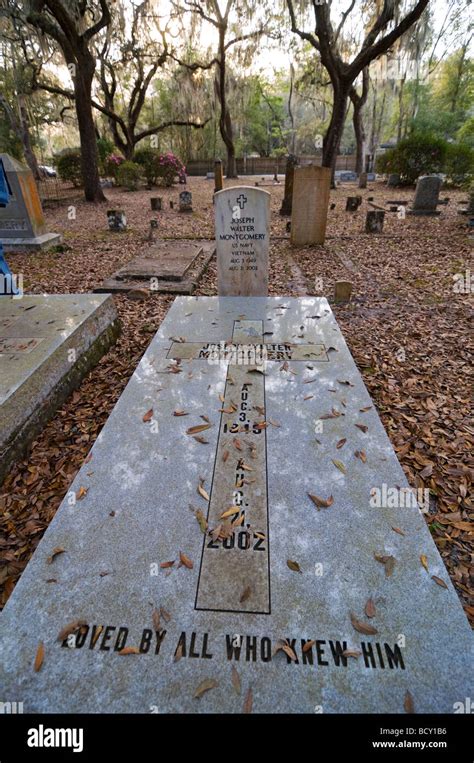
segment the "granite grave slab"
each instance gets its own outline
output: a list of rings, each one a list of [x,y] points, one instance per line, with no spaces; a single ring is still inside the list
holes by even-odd
[[[452,713],[454,704],[469,697],[473,639],[466,617],[369,395],[325,298],[204,298],[177,298],[136,370],[0,616],[0,680],[2,701],[22,701],[26,712],[239,713],[252,702],[254,713],[403,713],[408,691],[417,713]],[[45,647],[42,667],[35,672],[33,664],[40,643]],[[65,550],[49,563],[56,548]]]
[[[126,293],[134,289],[149,286],[153,283],[153,291],[157,292],[191,294],[208,266],[215,252],[215,246],[213,242],[201,240],[157,240],[140,256],[135,258],[117,271],[93,291],[97,293],[121,292]]]
[[[28,295],[18,299],[3,296],[0,300],[0,484],[13,463],[19,457],[60,405],[115,340],[119,332],[119,325],[112,297],[81,294],[66,295]]]

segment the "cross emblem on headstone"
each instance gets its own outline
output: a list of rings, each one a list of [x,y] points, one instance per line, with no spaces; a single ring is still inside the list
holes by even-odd
[[[242,208],[242,211],[244,207],[247,202],[247,197],[243,194],[239,194],[241,195],[237,198],[237,202],[241,210]]]
[[[196,610],[271,613],[270,596],[266,441],[266,427],[272,424],[266,421],[265,386],[265,365],[258,367],[258,352],[264,350],[269,363],[329,361],[325,345],[314,343],[297,344],[265,342],[263,320],[235,320],[231,341],[217,344],[194,342],[173,342],[167,355],[169,359],[210,360],[215,348],[233,348],[238,352],[233,361],[224,353],[216,363],[222,362],[226,369],[224,393],[221,397],[219,432],[215,460],[217,465],[211,485],[207,521],[210,528],[223,527],[233,522],[236,528],[220,541],[206,535],[203,545],[200,574],[195,603]],[[239,586],[252,582],[252,601],[239,600],[241,592]],[[214,590],[210,582],[216,580],[227,582]]]

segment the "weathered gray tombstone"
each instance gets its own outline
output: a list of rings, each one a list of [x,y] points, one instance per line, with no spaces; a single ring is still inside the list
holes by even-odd
[[[292,212],[293,187],[294,185],[294,173],[295,169],[298,165],[298,158],[295,156],[290,154],[287,158],[286,164],[285,177],[284,196],[280,210],[280,216],[291,216]]]
[[[214,181],[215,179],[214,188],[214,192],[217,193],[223,189],[223,165],[222,160],[219,159],[214,162]]]
[[[346,211],[354,212],[358,210],[359,207],[362,203],[362,197],[358,195],[356,196],[347,197],[346,204]]]
[[[24,713],[241,713],[252,689],[254,713],[395,713],[403,720],[408,696],[416,713],[450,713],[471,694],[473,634],[418,504],[425,494],[412,491],[326,299],[182,297],[175,300],[13,592],[0,617],[0,669],[3,701],[23,701]],[[35,672],[33,664],[40,642],[45,647],[42,668]],[[48,561],[58,546],[66,551]],[[82,500],[70,500],[82,490]]]
[[[364,190],[367,186],[368,174],[367,172],[361,172],[359,175],[359,188]]]
[[[330,191],[331,175],[331,169],[327,167],[321,167],[313,165],[295,168],[292,209],[291,242],[294,246],[314,245],[323,244],[325,240]]]
[[[336,281],[335,284],[334,301],[337,303],[349,302],[351,298],[352,290],[352,283],[348,281]]]
[[[193,212],[192,203],[192,193],[189,191],[184,191],[179,193],[179,212],[183,213]]]
[[[111,232],[124,232],[127,228],[127,219],[124,210],[108,210],[107,213],[108,227]]]
[[[159,226],[159,222],[158,219],[151,219],[150,222],[149,226],[149,231],[147,239],[149,243],[155,243],[156,239],[156,230],[157,232]]]
[[[162,197],[152,197],[150,198],[151,210],[154,211],[161,211],[162,209]]]
[[[0,242],[6,252],[21,249],[44,249],[61,243],[61,235],[47,232],[42,207],[34,177],[30,169],[7,154],[0,154],[12,195],[7,207],[0,209]]]
[[[112,297],[107,295],[73,294],[69,295],[25,295],[20,299],[4,297],[0,298],[0,484],[15,460],[20,458],[31,441],[40,431],[69,394],[115,341],[120,329]]]
[[[401,179],[400,175],[396,173],[390,173],[388,177],[387,186],[390,187],[397,187],[400,185]]]
[[[439,194],[442,184],[442,179],[436,175],[427,175],[418,178],[413,205],[411,210],[409,210],[409,214],[421,216],[435,216],[441,214],[437,209]]]
[[[268,264],[270,213],[270,192],[253,187],[237,186],[218,192],[215,196],[215,221],[218,283],[218,294],[224,296],[266,296],[268,292]]]
[[[367,210],[365,231],[369,233],[381,233],[383,230],[385,212],[381,210]]]

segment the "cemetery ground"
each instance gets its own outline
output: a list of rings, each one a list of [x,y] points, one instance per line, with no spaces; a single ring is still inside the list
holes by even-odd
[[[474,602],[469,596],[471,536],[469,489],[472,472],[472,428],[469,424],[472,377],[469,324],[471,250],[467,242],[466,218],[456,214],[464,193],[448,189],[440,193],[450,201],[437,217],[398,216],[387,211],[382,235],[364,233],[369,196],[382,207],[390,199],[413,200],[414,189],[388,188],[381,182],[370,183],[365,191],[345,182],[332,191],[325,246],[292,248],[286,227],[289,218],[278,215],[284,189],[267,178],[264,189],[271,193],[271,217],[269,295],[286,297],[308,295],[332,297],[336,280],[351,280],[353,287],[351,303],[332,305],[340,327],[377,408],[411,486],[430,489],[430,506],[425,518],[470,621],[474,623]],[[89,451],[174,299],[173,295],[153,294],[141,302],[120,294],[113,297],[122,323],[122,335],[37,437],[26,457],[17,463],[0,488],[0,542],[3,564],[0,568],[0,606],[4,605]],[[23,274],[26,294],[90,292],[117,269],[146,251],[150,219],[159,219],[158,238],[214,239],[213,181],[191,177],[187,187],[193,194],[193,213],[179,214],[178,195],[183,186],[127,192],[117,188],[107,190],[108,204],[93,206],[82,201],[80,191],[70,191],[61,203],[45,206],[48,227],[64,236],[61,250],[11,254],[7,257],[13,272]],[[107,230],[106,209],[124,209],[128,222],[127,232],[113,233]],[[194,295],[217,295],[215,257],[203,277]],[[345,211],[346,197],[357,193],[363,197],[362,206],[354,213]],[[151,212],[149,197],[162,196],[163,212]],[[243,177],[223,185],[252,185],[261,178]],[[465,289],[454,289],[456,273],[468,282]],[[71,220],[71,204],[76,214]]]

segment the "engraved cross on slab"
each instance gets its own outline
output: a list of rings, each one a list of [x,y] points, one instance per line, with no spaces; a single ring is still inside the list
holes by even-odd
[[[272,362],[293,361],[310,361],[329,362],[325,344],[268,343],[263,340],[263,320],[235,320],[232,341],[217,344],[174,342],[166,357],[176,359],[206,359],[210,362],[227,362],[228,366],[207,518],[209,528],[216,529],[212,536],[207,533],[204,538],[195,603],[195,609],[225,612],[242,612],[271,615],[271,601],[267,480],[266,428],[277,424],[266,421],[265,390],[265,366],[261,359]]]

